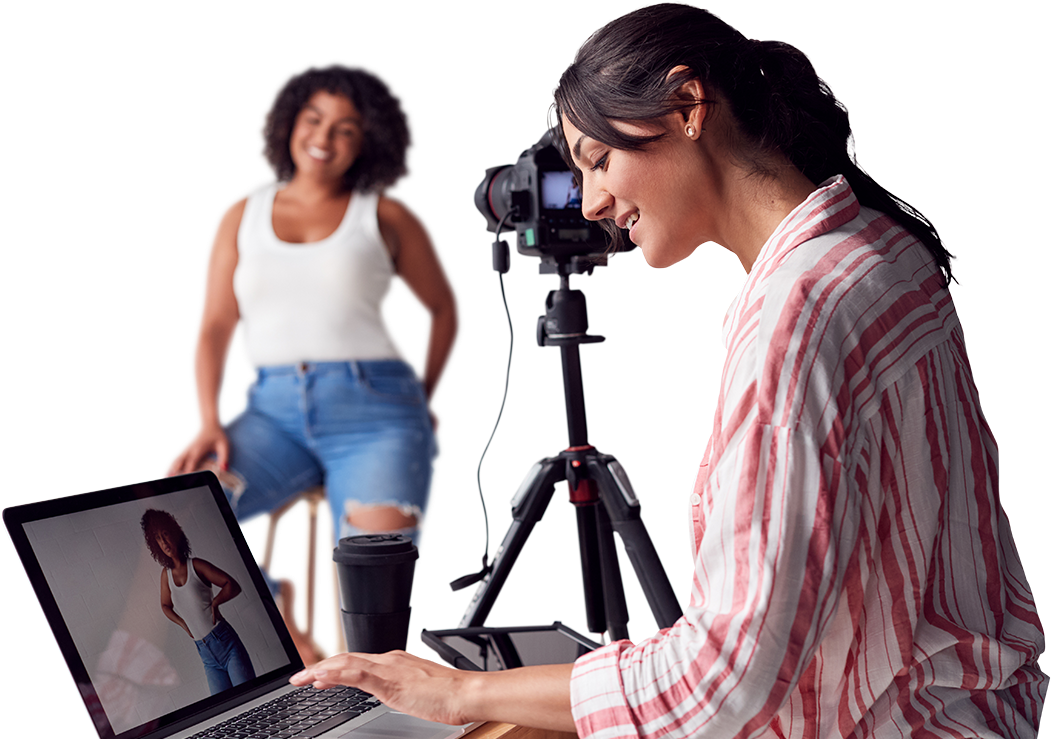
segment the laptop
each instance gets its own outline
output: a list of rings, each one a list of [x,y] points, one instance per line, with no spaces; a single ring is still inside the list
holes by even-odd
[[[100,739],[188,739],[192,737],[297,737],[325,739],[454,739],[477,725],[453,726],[425,721],[392,710],[361,690],[297,688],[287,681],[304,666],[215,475],[203,472],[9,508],[3,511],[4,521]],[[204,603],[232,581],[234,595],[219,605],[217,618]]]

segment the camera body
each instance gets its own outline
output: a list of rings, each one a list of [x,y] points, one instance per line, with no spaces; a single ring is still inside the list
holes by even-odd
[[[605,263],[605,258],[613,249],[608,236],[596,222],[587,220],[581,212],[582,199],[581,192],[572,172],[553,143],[556,132],[550,128],[537,143],[522,153],[516,164],[490,168],[475,192],[475,205],[486,219],[488,231],[496,232],[502,223],[512,223],[517,233],[517,249],[521,254],[540,257],[546,261],[565,262],[581,258],[599,265]]]

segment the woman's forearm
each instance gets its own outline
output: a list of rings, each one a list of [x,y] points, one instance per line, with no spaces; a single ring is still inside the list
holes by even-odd
[[[219,425],[218,401],[229,343],[233,331],[225,327],[213,326],[215,327],[202,327],[197,349],[195,363],[198,403],[203,427],[215,427]]]
[[[455,303],[451,301],[447,304],[431,312],[431,329],[428,344],[423,383],[425,393],[428,401],[432,396],[447,362],[456,336],[458,323]]]
[[[213,598],[212,603],[216,607],[236,597],[241,591],[239,584],[234,580],[231,577],[221,588]]]
[[[167,618],[180,627],[192,638],[193,637],[186,623],[174,610],[171,606],[163,605],[162,603],[162,611]]]
[[[469,673],[463,693],[464,713],[479,720],[494,721],[557,731],[574,732],[575,727],[571,711],[570,686],[571,664],[533,666],[504,671]]]

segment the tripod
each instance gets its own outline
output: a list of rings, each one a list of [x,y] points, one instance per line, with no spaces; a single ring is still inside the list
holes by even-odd
[[[539,318],[537,337],[540,346],[560,346],[570,447],[556,456],[541,460],[530,469],[512,501],[513,521],[460,623],[461,628],[482,626],[533,528],[546,510],[557,482],[568,481],[571,502],[575,504],[588,627],[593,634],[608,630],[611,640],[627,638],[627,610],[613,533],[618,532],[659,627],[669,627],[683,614],[641,518],[640,507],[627,476],[619,462],[612,455],[602,454],[588,443],[579,351],[579,344],[604,341],[604,337],[587,334],[586,302],[582,291],[569,289],[569,273],[591,269],[560,260],[553,265],[542,263],[540,271],[557,272],[561,281],[559,290],[548,293],[545,315]]]

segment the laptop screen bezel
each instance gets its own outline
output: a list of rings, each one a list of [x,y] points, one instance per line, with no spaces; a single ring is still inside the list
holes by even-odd
[[[226,497],[215,475],[206,471],[6,508],[3,517],[15,547],[91,719],[101,739],[151,739],[169,735],[223,712],[287,683],[289,676],[302,669],[303,664]],[[117,734],[104,711],[83,659],[72,636],[27,534],[25,526],[35,522],[137,500],[143,500],[207,487],[228,530],[284,650],[288,663],[217,695],[209,697]]]

